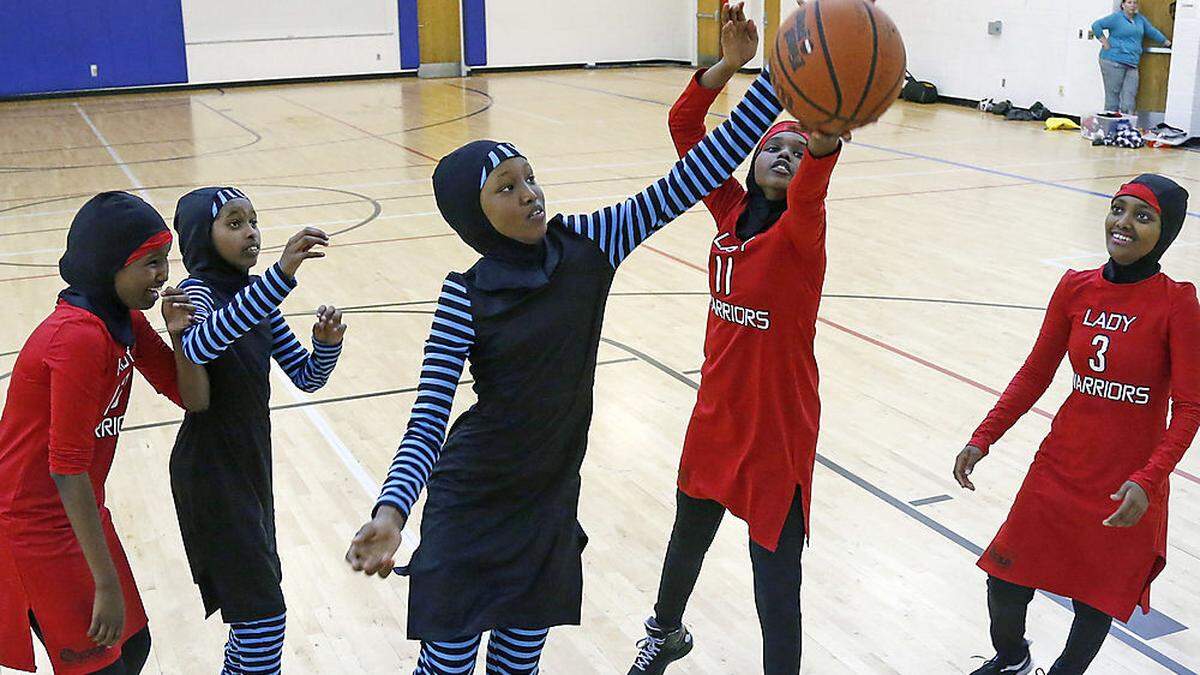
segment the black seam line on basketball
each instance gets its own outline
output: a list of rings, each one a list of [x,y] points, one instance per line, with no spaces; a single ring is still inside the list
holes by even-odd
[[[870,22],[872,34],[872,55],[867,80],[858,103],[850,117],[855,119],[861,110],[871,89],[875,74],[879,55],[879,43],[878,30],[873,12],[871,7],[866,0],[862,0],[861,3]]]
[[[897,80],[887,92],[887,95],[873,108],[868,113],[867,118],[875,117],[877,114],[882,115],[880,109],[890,105],[894,102],[895,98],[891,93],[901,87],[905,77],[905,71],[902,70]]]
[[[836,117],[841,115],[843,102],[843,95],[834,65],[828,47],[821,17],[821,2],[813,2],[813,8],[815,21],[831,83],[834,89],[836,101],[836,106],[831,114]]]
[[[816,461],[837,474],[941,536],[976,556],[983,555],[983,549],[958,533],[850,470],[833,461],[821,453],[816,453]],[[1108,633],[1135,650],[1176,673],[1197,674],[1190,670],[1114,623]],[[699,390],[699,383],[634,348],[614,340],[601,338],[606,342],[634,356],[663,373],[689,386],[695,390]],[[1065,609],[1072,610],[1070,602],[1039,592]]]
[[[209,105],[202,98],[193,98],[188,102],[195,102],[242,129],[252,135],[252,140],[241,145],[211,151],[168,157],[129,161],[123,162],[127,165],[137,165],[168,162],[205,157],[209,157],[241,150],[259,143],[262,139],[261,134],[225,113]],[[86,168],[117,167],[114,162],[103,163],[32,167],[0,167],[17,172],[38,172]]]
[[[805,101],[809,105],[821,113],[830,116],[824,121],[828,121],[837,114],[818,104],[807,96],[801,87],[796,84],[787,68],[783,67],[784,62],[778,39],[775,44],[776,62],[780,66],[778,70],[783,72],[778,73],[772,72],[772,76],[783,76],[791,86],[791,89]]]
[[[418,385],[408,387],[383,390],[308,401],[285,404],[269,407],[272,412],[330,404],[382,397],[415,392],[419,390]],[[182,423],[183,419],[175,419],[130,426],[122,428],[123,433],[178,425]],[[610,365],[637,361],[633,356],[628,357],[598,361],[597,366]],[[474,383],[474,379],[463,379],[458,382],[458,387]]]

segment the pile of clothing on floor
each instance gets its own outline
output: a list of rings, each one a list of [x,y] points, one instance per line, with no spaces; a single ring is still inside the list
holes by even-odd
[[[1052,113],[1040,102],[1036,102],[1027,109],[1020,108],[1013,105],[1011,101],[1005,100],[997,102],[989,98],[980,101],[978,107],[980,111],[987,112],[1004,117],[1008,120],[1025,121],[1044,121],[1052,118]]]

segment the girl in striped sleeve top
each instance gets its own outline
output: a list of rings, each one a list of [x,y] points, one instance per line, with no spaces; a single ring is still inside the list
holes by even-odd
[[[439,212],[464,241],[483,256],[469,271],[446,276],[428,340],[416,404],[372,517],[355,536],[346,557],[354,569],[386,577],[391,571],[403,526],[423,487],[428,487],[419,546],[405,572],[410,575],[408,635],[423,642],[417,673],[470,673],[483,631],[489,631],[488,672],[535,673],[549,627],[580,623],[582,587],[581,554],[587,539],[577,520],[580,474],[592,411],[593,383],[605,303],[616,269],[633,249],[728,178],[779,114],[780,106],[765,74],[755,82],[729,118],[671,168],[669,173],[626,200],[587,214],[546,217],[543,195],[529,162],[513,145],[486,140],[471,142],[440,160],[432,178]],[[452,401],[467,359],[479,402],[459,417],[446,436]]]
[[[183,334],[182,348],[188,360],[206,366],[212,393],[208,411],[186,415],[169,462],[172,488],[185,548],[195,584],[199,586],[207,617],[219,609],[230,628],[222,673],[267,673],[280,671],[285,615],[273,509],[269,372],[272,357],[297,387],[309,393],[323,386],[337,363],[344,331],[340,309],[321,306],[313,330],[313,353],[308,353],[289,328],[278,307],[296,285],[295,274],[305,260],[325,256],[314,247],[326,245],[329,237],[319,230],[306,227],[290,239],[278,261],[259,278],[248,273],[258,260],[260,241],[256,213],[248,197],[234,188],[202,188],[184,195],[177,204],[174,222],[189,277],[180,285],[195,306],[199,322]]]

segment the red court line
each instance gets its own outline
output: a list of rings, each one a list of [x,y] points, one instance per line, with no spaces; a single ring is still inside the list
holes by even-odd
[[[875,338],[869,336],[827,319],[818,317],[818,321],[826,325],[904,358],[924,366],[958,381],[998,397],[1001,392],[975,380]],[[708,274],[708,270],[693,263],[649,245],[642,245],[648,250],[698,271]],[[1179,469],[1174,469],[1175,474],[1200,485],[1200,477]],[[1053,419],[1053,414],[1034,406],[1031,411],[1048,419]]]

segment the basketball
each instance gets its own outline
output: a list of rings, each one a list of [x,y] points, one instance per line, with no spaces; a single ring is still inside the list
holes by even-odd
[[[794,11],[780,26],[770,56],[771,78],[779,100],[790,113],[807,128],[836,136],[876,121],[897,98],[905,81],[906,55],[902,37],[890,17],[869,0],[813,0]]]

